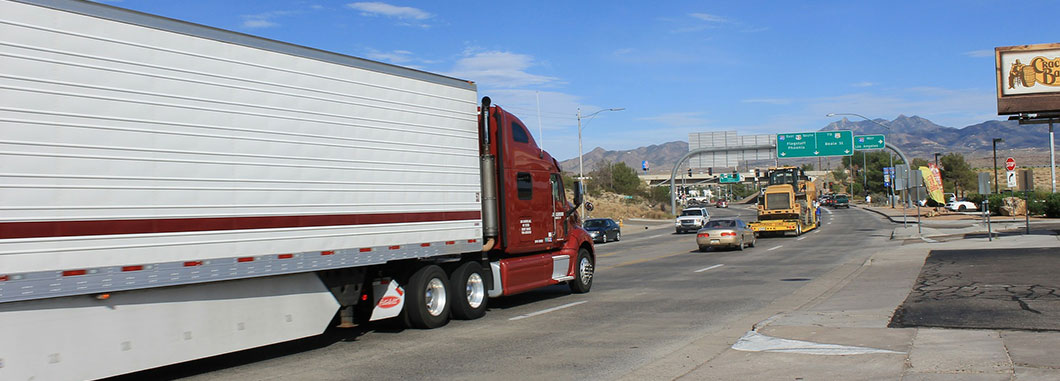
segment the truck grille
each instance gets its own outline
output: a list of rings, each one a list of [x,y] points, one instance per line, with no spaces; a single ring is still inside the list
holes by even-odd
[[[766,194],[766,208],[770,210],[791,209],[790,198],[788,194],[784,193],[778,193],[774,194]]]

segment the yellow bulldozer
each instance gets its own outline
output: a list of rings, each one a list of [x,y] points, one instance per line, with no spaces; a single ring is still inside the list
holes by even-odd
[[[792,235],[797,236],[819,227],[819,218],[816,212],[817,205],[817,191],[815,185],[801,168],[788,166],[768,169],[767,174],[769,182],[767,187],[763,188],[757,202],[757,221],[748,224],[757,235],[775,234]]]

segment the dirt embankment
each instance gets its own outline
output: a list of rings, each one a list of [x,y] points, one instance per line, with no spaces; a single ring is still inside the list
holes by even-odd
[[[593,204],[593,211],[587,213],[587,218],[610,218],[616,221],[632,218],[655,219],[665,220],[673,218],[669,213],[661,210],[660,205],[656,204],[652,204],[647,201],[637,198],[629,199],[622,195],[604,192],[599,197],[586,196],[586,201]],[[664,206],[669,210],[669,205]]]

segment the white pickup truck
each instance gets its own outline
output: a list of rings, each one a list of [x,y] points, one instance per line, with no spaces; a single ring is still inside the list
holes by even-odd
[[[710,216],[706,208],[685,208],[675,221],[675,227],[676,233],[680,234],[689,231],[697,231],[704,226],[709,220]]]

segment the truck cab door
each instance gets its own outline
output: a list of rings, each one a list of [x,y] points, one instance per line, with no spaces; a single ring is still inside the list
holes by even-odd
[[[553,246],[557,247],[561,247],[566,239],[568,232],[567,219],[564,218],[567,206],[564,189],[561,176],[553,172],[550,177],[552,193],[552,222],[551,230],[547,233],[552,240]]]

